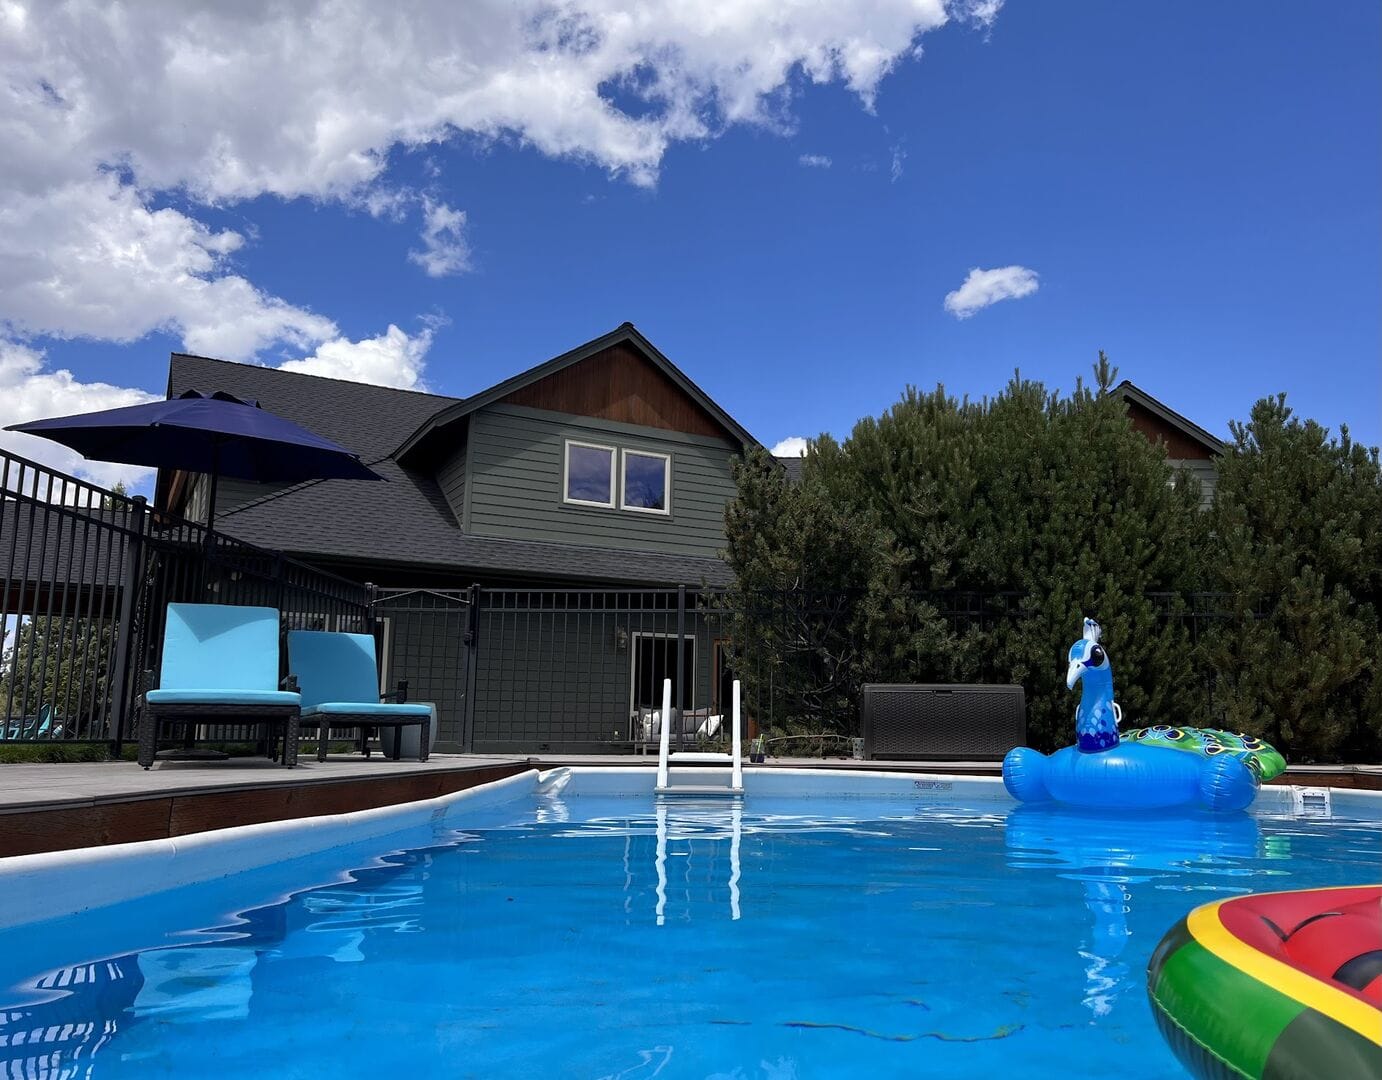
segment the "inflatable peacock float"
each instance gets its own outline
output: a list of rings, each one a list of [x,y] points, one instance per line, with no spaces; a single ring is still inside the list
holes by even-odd
[[[1223,811],[1242,810],[1251,804],[1260,785],[1285,770],[1286,762],[1272,746],[1253,737],[1214,729],[1160,725],[1136,728],[1120,734],[1121,708],[1114,700],[1111,660],[1100,640],[1102,630],[1096,620],[1085,618],[1082,637],[1068,649],[1067,687],[1084,684],[1076,713],[1077,744],[1046,755],[1027,747],[1014,748],[1003,760],[1003,779],[1008,792],[1023,802],[1055,801],[1063,804],[1105,809],[1194,806]]]

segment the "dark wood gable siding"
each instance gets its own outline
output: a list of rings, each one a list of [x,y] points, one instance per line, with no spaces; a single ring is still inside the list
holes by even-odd
[[[629,344],[620,343],[515,391],[502,399],[502,403],[716,438],[724,438],[725,432],[715,419]]]
[[[1188,436],[1150,411],[1134,402],[1128,402],[1128,413],[1132,426],[1151,441],[1164,443],[1167,449],[1167,456],[1173,460],[1212,460],[1213,455],[1202,443]]]

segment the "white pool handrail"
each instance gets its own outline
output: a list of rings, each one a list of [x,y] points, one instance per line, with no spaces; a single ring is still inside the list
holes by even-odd
[[[743,779],[741,737],[741,685],[739,680],[735,679],[732,684],[732,768],[731,787],[736,791],[743,791]]]
[[[669,768],[672,682],[668,677],[663,684],[663,700],[659,746],[659,755],[656,782],[657,787],[660,791],[668,786]]]

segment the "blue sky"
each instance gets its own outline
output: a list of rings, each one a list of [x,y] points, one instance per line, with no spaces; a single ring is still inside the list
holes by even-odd
[[[1282,3],[1010,3],[953,9],[946,25],[818,27],[794,8],[793,43],[817,33],[845,59],[823,69],[809,51],[745,111],[726,102],[744,90],[726,75],[719,102],[692,108],[692,123],[643,88],[657,77],[658,51],[624,80],[597,84],[609,109],[661,140],[654,151],[592,126],[557,132],[541,106],[457,106],[445,134],[415,137],[405,106],[383,130],[365,130],[334,159],[301,160],[267,129],[239,146],[235,162],[120,121],[81,136],[88,155],[127,156],[99,194],[121,213],[167,212],[140,232],[149,252],[94,285],[85,269],[57,291],[65,304],[83,288],[109,291],[78,317],[0,274],[0,322],[20,373],[43,391],[11,393],[11,408],[123,402],[116,390],[162,391],[172,348],[274,364],[311,357],[305,367],[464,396],[630,319],[763,442],[848,430],[860,416],[885,410],[909,382],[978,397],[999,390],[1014,370],[1067,389],[1105,348],[1123,375],[1219,435],[1261,395],[1285,391],[1298,412],[1382,442],[1382,158],[1382,8],[1357,0],[1302,9]],[[1031,270],[1038,288],[958,317],[943,305],[973,268]],[[52,25],[31,66],[65,100],[64,63],[81,60],[72,26]],[[891,52],[891,71],[857,73],[847,43],[872,34]],[[144,116],[155,128],[180,121],[152,84]],[[161,255],[190,261],[175,280],[147,282]],[[686,32],[672,24],[656,32],[703,69]],[[223,124],[263,106],[228,97]],[[34,190],[0,194],[37,215]],[[428,219],[441,224],[429,263],[422,231]],[[141,315],[110,313],[128,289]],[[753,27],[722,48],[752,50]],[[364,147],[380,156],[365,167],[349,156]],[[225,309],[240,312],[231,332],[216,323]],[[75,230],[69,244],[80,262],[85,237]],[[41,214],[28,242],[43,242]]]

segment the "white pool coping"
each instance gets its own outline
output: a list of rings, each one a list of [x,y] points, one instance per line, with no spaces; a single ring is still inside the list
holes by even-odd
[[[10,930],[229,876],[420,827],[462,827],[462,815],[537,795],[543,782],[568,773],[560,797],[652,797],[656,777],[651,770],[580,766],[523,773],[432,799],[348,813],[248,825],[153,840],[0,858],[0,929]],[[1016,805],[999,778],[869,771],[745,767],[745,796],[798,799],[897,798],[939,806],[989,804],[1002,809]],[[1382,792],[1332,789],[1333,814],[1382,822]],[[1260,792],[1253,812],[1271,816],[1295,814],[1293,787],[1269,785]]]

